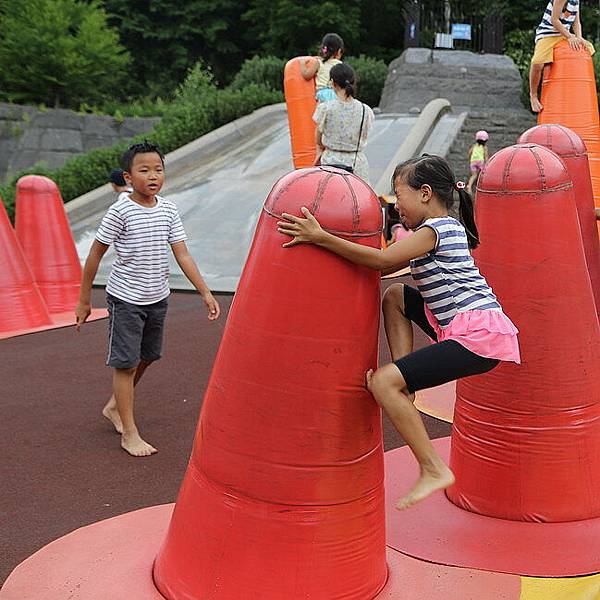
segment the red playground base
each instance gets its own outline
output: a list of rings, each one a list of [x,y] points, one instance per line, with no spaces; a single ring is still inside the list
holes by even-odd
[[[17,567],[8,578],[0,593],[0,600],[66,600],[163,600],[163,596],[155,588],[152,577],[153,561],[165,536],[174,504],[169,504],[143,509],[103,521],[77,530],[47,545]],[[481,600],[485,598],[508,600],[519,600],[521,587],[520,578],[516,576],[461,569],[419,561],[388,548],[387,556],[389,579],[384,589],[374,600]],[[240,598],[245,597],[240,589]]]
[[[75,320],[74,307],[73,311],[51,314],[52,324],[34,328],[0,332],[0,340],[27,334],[75,325]],[[109,315],[107,309],[92,309],[92,313],[88,318],[86,322],[89,322],[105,318]]]

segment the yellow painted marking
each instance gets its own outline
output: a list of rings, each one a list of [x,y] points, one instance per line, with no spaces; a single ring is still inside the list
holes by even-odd
[[[569,578],[543,578],[521,577],[521,591],[520,600],[600,600],[600,574],[590,576]]]

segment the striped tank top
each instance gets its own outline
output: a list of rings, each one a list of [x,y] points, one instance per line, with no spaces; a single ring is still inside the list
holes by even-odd
[[[458,313],[474,310],[502,310],[492,290],[475,265],[468,248],[467,237],[463,225],[452,217],[426,219],[416,230],[427,226],[435,232],[437,239],[436,247],[427,254],[410,261],[411,274],[427,306],[438,322],[441,328],[447,327]]]
[[[541,39],[545,37],[558,36],[563,35],[554,28],[551,20],[552,14],[553,1],[550,0],[546,8],[541,23],[537,26],[535,41],[537,43]],[[570,32],[576,19],[579,8],[579,0],[567,0],[560,16],[560,21]]]

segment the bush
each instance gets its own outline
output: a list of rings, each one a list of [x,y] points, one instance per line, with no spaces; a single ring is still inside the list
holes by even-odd
[[[161,121],[152,132],[138,136],[126,142],[120,142],[112,147],[96,149],[71,159],[55,171],[49,171],[42,163],[15,176],[6,184],[0,187],[0,193],[11,218],[14,214],[14,202],[16,183],[19,178],[27,174],[45,175],[57,183],[65,203],[105,183],[110,172],[119,163],[121,155],[130,143],[147,139],[159,144],[163,152],[169,152],[189,142],[228,122],[245,115],[262,106],[282,101],[282,94],[263,85],[249,84],[242,90],[225,89],[220,91],[214,83],[212,74],[198,63],[189,73],[186,79],[176,92],[174,101],[167,106]]]
[[[378,106],[386,79],[388,70],[387,66],[383,60],[376,59],[361,55],[357,58],[349,57],[345,61],[353,67],[356,73],[357,79],[357,98],[372,107]]]
[[[524,106],[528,109],[530,108],[529,91],[529,68],[534,49],[535,41],[535,32],[532,30],[515,30],[506,34],[504,44],[504,51],[515,63],[521,75],[522,80],[521,85],[521,100]]]
[[[251,84],[255,84],[264,85],[270,89],[283,92],[283,86],[284,68],[286,64],[286,60],[271,56],[261,57],[256,56],[245,61],[240,70],[235,76],[230,87],[234,90],[240,90]]]

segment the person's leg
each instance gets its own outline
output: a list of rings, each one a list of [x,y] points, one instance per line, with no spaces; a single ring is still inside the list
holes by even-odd
[[[384,320],[384,326],[389,348],[393,362],[413,351],[413,336],[412,323],[405,314],[404,293],[405,285],[400,283],[392,285],[385,290],[382,300],[382,309]]]
[[[123,434],[123,426],[114,393],[102,410],[103,417],[104,416],[111,421],[115,429],[119,434]],[[140,380],[146,369],[153,361],[142,361],[138,365],[135,371],[133,384],[134,388]]]
[[[133,368],[114,368],[113,373],[113,393],[121,420],[122,426],[122,433],[121,444],[122,448],[134,456],[148,456],[158,451],[142,439],[135,423],[133,411],[134,399],[134,382],[136,375],[137,367]]]
[[[436,340],[437,336],[427,319],[425,312],[423,299],[418,290],[410,286],[399,283],[389,286],[383,294],[382,303],[382,308],[384,319],[384,326],[392,360],[395,361],[413,351],[413,334],[412,323],[414,323],[432,339]]]
[[[470,177],[466,186],[466,189],[469,194],[472,192],[472,188],[476,181],[478,176],[478,170],[471,168],[471,173]]]
[[[394,426],[408,445],[419,463],[420,477],[408,494],[399,500],[396,507],[401,510],[411,506],[438,490],[445,489],[454,483],[454,475],[438,454],[429,438],[423,422],[417,409],[413,405],[407,385],[401,372],[395,364],[389,364],[372,372],[367,372],[367,387],[389,418]]]
[[[541,63],[535,63],[531,62],[529,77],[530,91],[530,96],[531,110],[536,113],[540,112],[544,108],[539,100],[539,88],[545,64]]]

